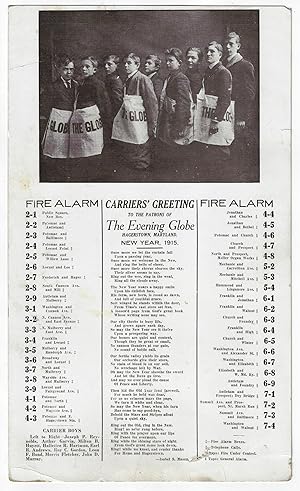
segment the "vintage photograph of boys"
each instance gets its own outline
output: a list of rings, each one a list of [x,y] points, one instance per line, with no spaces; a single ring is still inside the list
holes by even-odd
[[[39,12],[39,56],[40,182],[259,182],[259,10],[193,10],[55,10]]]

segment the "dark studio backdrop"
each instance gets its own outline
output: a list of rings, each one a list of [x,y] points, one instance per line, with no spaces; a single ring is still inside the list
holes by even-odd
[[[139,55],[144,60],[147,54],[159,54],[164,61],[164,51],[170,47],[179,47],[184,53],[189,46],[195,46],[203,48],[212,40],[223,42],[224,38],[228,32],[235,31],[241,35],[242,41],[241,54],[252,62],[257,72],[258,68],[258,11],[254,10],[234,11],[198,11],[189,11],[48,11],[40,12],[40,83],[43,84],[56,77],[53,67],[54,56],[62,52],[66,52],[78,62],[82,56],[93,55],[101,62],[105,55],[111,53],[117,54],[121,57],[132,51]],[[168,74],[162,62],[162,75]],[[102,79],[103,75],[100,67],[98,76]]]
[[[258,88],[259,66],[259,10],[143,10],[101,11],[93,10],[69,11],[40,11],[39,16],[40,69],[40,90],[57,77],[54,67],[54,61],[56,54],[67,53],[74,59],[76,66],[79,62],[82,56],[93,55],[100,63],[97,75],[100,79],[104,79],[104,71],[101,65],[104,56],[108,54],[118,54],[121,60],[125,54],[133,51],[141,57],[141,72],[147,54],[158,54],[162,60],[161,73],[162,77],[167,75],[164,60],[164,53],[167,48],[174,47],[180,48],[184,53],[189,46],[205,47],[210,41],[215,40],[222,43],[229,32],[235,31],[240,34],[242,43],[241,54],[254,65]],[[119,72],[124,81],[126,76],[121,65]],[[203,60],[203,69],[206,66]],[[76,72],[75,78],[79,76]]]

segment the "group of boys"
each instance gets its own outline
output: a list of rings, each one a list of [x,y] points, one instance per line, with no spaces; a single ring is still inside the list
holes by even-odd
[[[141,62],[140,57],[131,52],[123,60],[127,77],[124,84],[118,73],[120,58],[116,55],[109,55],[103,60],[106,77],[104,83],[94,76],[99,64],[93,57],[85,57],[81,63],[81,73],[86,82],[80,86],[74,79],[74,61],[68,57],[61,58],[57,64],[59,79],[52,84],[51,106],[71,111],[74,107],[74,99],[77,98],[77,107],[84,107],[89,104],[89,99],[98,106],[107,141],[114,137],[113,122],[121,110],[125,95],[130,96],[139,96],[142,101],[147,122],[148,138],[141,143],[124,139],[117,142],[120,156],[137,169],[145,169],[150,166],[157,126],[162,91],[164,82],[159,74],[161,59],[156,55],[146,56],[144,67],[145,74],[140,71]],[[210,134],[216,134],[231,100],[235,100],[235,142],[229,147],[207,145],[203,146],[201,155],[207,153],[206,158],[220,161],[228,159],[231,151],[243,159],[247,142],[247,129],[251,126],[253,117],[253,103],[255,99],[255,78],[253,65],[244,59],[239,52],[241,46],[239,34],[233,32],[228,34],[225,44],[226,55],[223,59],[223,46],[215,40],[207,45],[206,52],[207,69],[203,71],[202,64],[203,54],[201,48],[191,47],[187,49],[185,59],[187,66],[185,74],[189,81],[189,88],[194,104],[197,100],[197,95],[203,86],[206,94],[218,96],[218,102],[210,128]],[[89,97],[93,88],[93,98]]]

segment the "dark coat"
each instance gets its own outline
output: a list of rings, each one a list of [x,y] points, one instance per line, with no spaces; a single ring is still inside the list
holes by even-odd
[[[107,75],[105,81],[105,86],[111,103],[112,109],[113,117],[117,114],[122,104],[123,98],[123,83],[119,75],[115,71],[114,73]]]
[[[78,83],[72,79],[71,84],[71,88],[67,88],[64,83],[60,76],[56,81],[52,82],[45,90],[41,92],[40,99],[40,113],[42,117],[48,118],[50,114],[52,108],[54,108],[69,111],[73,111],[75,99],[78,88]]]
[[[143,74],[138,70],[133,76],[126,80],[125,85],[126,95],[139,95],[142,97],[147,117],[149,137],[153,136],[157,124],[158,112],[158,104],[156,96],[154,90],[153,85],[149,77]]]
[[[255,83],[254,68],[252,64],[239,56],[238,61],[230,60],[226,65],[232,76],[232,94],[231,98],[235,101],[235,113],[236,121],[244,121],[248,124],[250,122],[254,99],[255,99]]]
[[[187,69],[185,73],[189,80],[192,94],[193,101],[196,103],[197,101],[197,94],[199,93],[202,86],[203,76],[204,75],[203,70],[200,69],[196,70]]]
[[[219,121],[223,120],[225,113],[230,104],[231,100],[232,82],[232,77],[230,71],[227,69],[219,62],[212,69],[208,68],[205,72],[204,77],[204,81],[205,93],[208,95],[213,95],[218,97],[217,107],[216,108],[214,117]]]
[[[111,127],[112,121],[112,113],[110,100],[106,91],[104,83],[99,80],[98,78],[93,75],[93,76],[84,79],[82,85],[80,85],[78,90],[77,109],[81,109],[87,107],[89,107],[96,104],[98,108],[103,124],[107,129]]]
[[[190,83],[186,75],[179,70],[175,71],[171,72],[167,80],[166,95],[172,99],[176,101],[174,117],[172,124],[175,131],[181,132],[185,129],[188,124],[190,119],[191,103],[191,92]]]
[[[148,76],[150,79],[153,85],[154,91],[156,95],[158,102],[159,102],[162,89],[163,85],[163,81],[160,76],[158,72],[154,72],[153,76]]]

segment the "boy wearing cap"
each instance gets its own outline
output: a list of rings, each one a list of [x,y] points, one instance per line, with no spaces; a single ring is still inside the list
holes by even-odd
[[[161,65],[161,60],[158,56],[154,54],[151,54],[146,57],[144,69],[147,76],[151,79],[158,102],[159,101],[163,85],[163,81],[160,76],[159,74],[159,70]]]
[[[59,54],[55,60],[55,66],[58,76],[58,78],[48,86],[46,90],[41,93],[40,104],[41,120],[45,121],[49,118],[47,126],[42,143],[43,155],[53,158],[68,158],[69,154],[69,131],[65,131],[61,132],[57,131],[59,124],[63,124],[66,130],[74,108],[75,99],[78,88],[78,83],[73,79],[75,66],[72,58],[66,54]]]
[[[186,59],[187,69],[185,73],[188,78],[189,79],[194,103],[198,102],[197,101],[197,95],[200,91],[202,86],[203,75],[203,71],[201,63],[203,58],[203,54],[201,49],[197,47],[189,47],[186,52]]]
[[[111,102],[113,117],[117,114],[122,104],[123,96],[123,83],[118,73],[118,67],[120,60],[118,56],[113,54],[110,54],[104,58],[104,67],[106,74],[105,82],[105,86]]]
[[[250,163],[253,158],[254,153],[253,144],[255,140],[255,135],[253,131],[253,123],[255,95],[255,82],[254,67],[249,61],[245,60],[239,52],[241,47],[240,36],[234,32],[229,33],[225,42],[227,57],[224,64],[231,73],[232,77],[232,100],[235,101],[235,141],[231,144],[232,156],[235,161],[239,164],[247,158]]]
[[[161,96],[160,105],[158,136],[163,142],[173,146],[182,139],[185,138],[187,128],[189,125],[191,117],[191,102],[192,100],[190,84],[186,75],[182,73],[180,69],[183,61],[183,54],[179,48],[170,48],[165,52],[166,58],[166,64],[170,75],[165,80]]]
[[[158,112],[158,104],[151,80],[139,71],[140,65],[140,57],[134,53],[130,53],[123,58],[127,77],[124,86],[124,93],[123,104],[115,118],[113,127],[112,138],[118,141],[119,153],[125,162],[136,169],[145,170],[150,166],[151,160],[151,150],[153,137],[155,136]]]
[[[255,86],[254,67],[249,61],[245,60],[239,52],[241,45],[239,35],[234,32],[229,33],[225,44],[227,57],[224,64],[227,69],[231,72],[232,78],[232,100],[235,101],[235,124],[237,129],[241,130],[250,124],[252,106],[255,98]]]
[[[231,102],[232,78],[230,71],[222,65],[221,60],[223,53],[223,48],[221,44],[216,41],[211,41],[206,48],[206,55],[208,66],[207,70],[205,72],[203,81],[205,90],[205,94],[219,97],[218,98],[217,105],[215,110],[213,119],[211,120],[210,131],[209,131],[211,135],[218,132],[219,123],[223,120],[225,114]],[[230,151],[229,146],[215,145],[204,145],[204,153],[203,157],[208,165],[215,163],[217,164],[228,160],[230,156]]]

